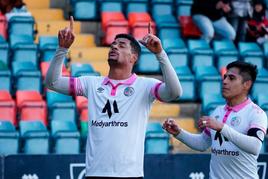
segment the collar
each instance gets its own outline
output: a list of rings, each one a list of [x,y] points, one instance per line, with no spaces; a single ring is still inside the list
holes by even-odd
[[[133,84],[135,81],[137,77],[137,76],[135,73],[131,75],[130,78],[129,78],[122,82],[120,82],[120,84],[129,85]],[[112,84],[113,85],[112,81],[113,80],[108,77],[108,76],[106,77],[105,77],[102,83],[104,85]]]
[[[241,103],[237,105],[232,107],[227,105],[227,103],[224,108],[226,110],[231,110],[235,112],[237,112],[244,108],[247,104],[251,103],[251,99],[249,97],[248,99]]]

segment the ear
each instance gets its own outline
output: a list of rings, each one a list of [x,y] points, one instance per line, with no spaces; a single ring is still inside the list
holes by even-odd
[[[250,89],[252,85],[252,81],[250,80],[246,80],[248,81],[245,81],[243,85],[246,90],[249,91],[249,89]]]
[[[131,56],[131,61],[134,65],[138,59],[138,57],[136,53],[132,53]]]

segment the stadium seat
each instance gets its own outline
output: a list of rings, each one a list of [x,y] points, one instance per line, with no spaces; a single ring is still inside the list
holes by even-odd
[[[53,152],[57,154],[79,154],[80,150],[80,139],[79,141],[80,135],[76,126],[75,123],[68,121],[57,121],[57,120],[51,122],[51,134],[53,138],[54,142]]]
[[[34,64],[30,62],[13,62],[12,64],[13,70],[13,74],[15,82],[15,89],[18,90],[34,90],[39,92],[40,94],[42,91],[42,87],[41,74],[40,72]]]
[[[8,25],[7,22],[5,15],[4,16],[1,12],[0,15],[0,37],[1,35],[4,39],[8,39],[7,32],[8,27],[6,26]]]
[[[73,13],[74,19],[79,20],[97,20],[97,9],[98,11],[97,1],[93,0],[76,0],[72,5],[73,9]]]
[[[208,43],[204,40],[191,40],[191,39],[187,41],[188,47],[189,52],[191,56],[191,66],[193,71],[195,71],[196,68],[200,66],[213,66],[213,52]]]
[[[33,17],[29,16],[14,16],[9,20],[8,25],[8,32],[9,36],[12,35],[27,35],[33,39],[34,39],[34,26],[35,22]]]
[[[21,47],[23,45],[33,45],[34,43],[33,39],[30,36],[26,35],[11,34],[9,37],[9,41],[11,49],[19,48],[17,47],[19,46]]]
[[[182,16],[181,14],[178,19],[181,26],[180,25],[181,29],[181,33],[183,37],[187,38],[196,37],[200,37],[202,35],[200,31],[197,26],[193,23],[192,18],[191,16],[184,16],[186,15]]]
[[[88,75],[99,76],[100,74],[100,73],[95,71],[93,67],[89,64],[77,63],[72,63],[71,66],[71,75],[75,77],[83,76],[84,75]]]
[[[202,78],[204,79],[200,82],[199,87],[200,85],[199,93],[199,97],[202,101],[203,100],[207,93],[214,94],[220,94],[221,92],[221,78],[219,75],[218,77],[214,76],[211,77],[209,76],[205,77]]]
[[[172,65],[174,68],[182,66],[187,66],[189,65],[188,56],[188,49],[187,49],[185,44],[182,39],[178,38],[169,39],[171,38],[167,38],[162,41],[162,43],[163,47],[167,53],[170,61]]]
[[[47,126],[48,125],[47,116],[47,107],[46,103],[42,98],[42,97],[40,93],[36,91],[17,91],[16,94],[16,101],[19,113],[19,119],[23,121],[39,121],[43,122],[43,124]]]
[[[258,68],[262,68],[264,67],[263,58],[263,53],[261,49],[258,45],[258,44],[251,42],[239,42],[238,46],[240,55],[243,61],[252,63],[256,65],[257,65]]]
[[[20,121],[19,125],[20,129],[20,135],[22,140],[23,146],[23,153],[28,154],[48,154],[49,152],[49,134],[46,127],[42,122],[38,121]]]
[[[217,41],[213,41],[213,46],[214,52],[216,59],[216,65],[219,71],[220,70],[222,69],[222,68],[227,66],[227,64],[228,64],[239,59],[238,56],[238,52],[233,42],[228,40],[219,40]]]
[[[1,80],[0,86],[0,90],[6,90],[10,92],[12,92],[11,83],[11,72],[8,70],[0,70],[0,82]]]
[[[258,78],[258,76],[253,86],[251,91],[251,95],[253,100],[257,100],[257,96],[260,94],[268,95],[268,91],[264,90],[267,89],[268,89],[268,78]]]
[[[49,69],[49,63],[51,62],[41,62],[40,65],[42,77],[44,80],[47,73],[48,67]],[[70,76],[70,72],[68,71],[64,65],[63,66],[62,71],[62,75],[65,76]]]
[[[160,74],[160,67],[159,63],[156,58],[155,55],[150,52],[143,47],[142,46],[142,51],[139,59],[137,63],[134,67],[134,71],[137,73],[144,74]]]
[[[123,12],[123,6],[121,2],[119,1],[115,2],[117,1],[112,2],[114,1],[101,1],[100,4],[100,10],[101,14],[103,12]]]
[[[205,115],[211,115],[211,114],[216,108],[217,107],[221,105],[224,105],[225,104],[225,100],[223,98],[221,94],[211,94],[207,93],[205,94],[204,95],[204,96],[202,100],[202,113]]]
[[[76,107],[74,102],[72,98],[72,96],[68,96],[63,94],[51,91],[47,91],[46,93],[48,110],[49,110],[49,117],[50,121],[71,121],[75,122],[76,120]]]
[[[191,15],[191,5],[189,4],[182,4],[177,6],[176,7],[176,13],[177,17],[186,16],[190,17]]]
[[[175,2],[176,6],[183,5],[192,5],[193,4],[193,0],[175,0]]]
[[[0,63],[8,68],[10,64],[9,53],[9,46],[7,42],[3,41],[1,41],[0,44],[0,58],[1,56],[0,61]],[[2,69],[1,67],[0,70]]]
[[[49,20],[51,21],[64,20],[64,16],[63,12],[64,13],[62,9],[58,8],[33,8],[35,9],[30,9],[30,12],[34,18],[37,23],[40,21]],[[28,4],[27,5],[28,7]]]
[[[17,126],[16,113],[16,107],[15,102],[12,98],[10,93],[9,92],[9,91],[4,90],[0,90],[0,121],[7,121],[11,122],[14,126]]]
[[[4,155],[17,154],[19,151],[19,137],[18,133],[15,128],[12,124],[11,122],[7,121],[0,121],[0,155]]]
[[[127,2],[126,9],[126,14],[128,17],[129,13],[134,13],[132,12],[139,13],[148,12],[148,6],[147,2],[143,1],[145,2],[139,2],[134,0],[133,2],[131,1],[125,1]]]
[[[164,132],[160,123],[156,122],[150,122],[152,123],[148,123],[146,132],[145,145],[145,153],[148,154],[167,154],[169,151],[169,135],[165,132]]]
[[[52,60],[52,59],[54,56],[56,50],[58,46],[58,40],[57,36],[39,36],[39,44],[40,56],[40,60],[43,61],[48,61]]]
[[[195,101],[197,99],[196,94],[196,87],[195,78],[193,74],[191,72],[188,66],[182,66],[180,67],[176,67],[175,70],[180,80],[181,85],[183,90],[183,94],[182,95],[177,101]]]
[[[209,77],[219,79],[220,77],[220,75],[217,69],[213,66],[198,66],[200,67],[196,68],[195,75],[197,81],[202,81],[204,78]]]
[[[169,28],[164,28],[158,29],[158,36],[161,40],[170,39],[179,39],[180,37],[180,31],[178,27],[167,27]]]
[[[88,99],[86,97],[82,96],[76,96],[75,99],[76,105],[79,112],[81,112],[83,110],[88,108]]]

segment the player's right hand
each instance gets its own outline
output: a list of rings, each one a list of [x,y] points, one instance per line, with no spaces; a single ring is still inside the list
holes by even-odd
[[[168,120],[167,118],[163,124],[162,128],[164,129],[169,133],[175,136],[176,136],[180,133],[181,129],[179,127],[175,122],[174,119],[168,118]]]
[[[70,26],[63,29],[58,32],[58,36],[59,46],[63,48],[69,48],[72,44],[74,42],[75,36],[73,30],[74,20],[72,16],[70,18]]]

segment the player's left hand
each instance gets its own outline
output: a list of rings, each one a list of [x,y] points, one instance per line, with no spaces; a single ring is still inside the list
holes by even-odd
[[[210,128],[216,131],[221,131],[224,125],[224,124],[211,117],[207,116],[203,116],[199,119],[198,123],[198,127],[201,129],[203,129],[207,127],[208,128]]]
[[[148,29],[148,33],[147,35],[143,37],[143,39],[139,41],[142,44],[153,53],[157,54],[161,52],[163,49],[161,44],[161,40],[159,38],[152,34],[152,29],[151,24],[149,21]]]

